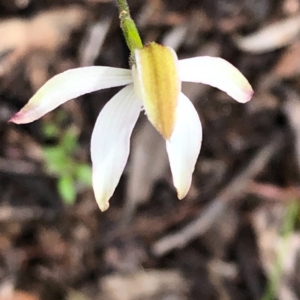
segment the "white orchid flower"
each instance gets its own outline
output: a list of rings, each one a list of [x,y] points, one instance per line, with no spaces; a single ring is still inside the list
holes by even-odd
[[[69,100],[90,92],[118,86],[126,86],[107,103],[98,116],[91,139],[91,158],[93,166],[93,188],[98,205],[103,212],[109,207],[109,201],[119,181],[129,156],[130,146],[130,136],[143,107],[149,120],[165,139],[174,184],[180,200],[185,197],[191,185],[192,175],[200,150],[202,138],[202,129],[199,117],[192,103],[181,91],[181,81],[204,83],[220,89],[239,102],[244,103],[251,99],[253,92],[251,87],[247,80],[237,69],[224,59],[212,57],[200,57],[178,60],[175,52],[171,48],[162,46],[155,43],[151,43],[146,46],[134,51],[135,63],[131,70],[118,68],[95,66],[72,69],[57,75],[44,84],[21,110],[12,117],[10,121],[19,124],[32,122]]]

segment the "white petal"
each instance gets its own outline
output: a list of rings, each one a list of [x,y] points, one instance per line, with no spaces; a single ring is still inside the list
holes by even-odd
[[[91,143],[91,157],[93,165],[93,187],[97,203],[102,211],[106,210],[109,206],[109,200],[113,193],[119,181],[127,161],[130,149],[130,138],[134,125],[135,125],[141,110],[141,103],[134,94],[133,84],[124,88],[107,103],[98,116],[92,136]]]
[[[174,185],[177,191],[178,198],[181,199],[185,197],[191,185],[192,175],[200,151],[202,139],[202,126],[198,114],[190,100],[182,93],[181,93],[178,100],[177,114],[177,118],[174,131],[170,139],[166,143]]]
[[[219,89],[225,92],[234,99],[239,102],[244,103],[250,100],[253,94],[253,91],[251,86],[245,77],[241,73],[238,69],[224,59],[216,57],[202,56],[204,57],[198,57],[180,60],[178,63],[179,69],[179,76],[182,81],[198,82],[210,85]]]
[[[12,117],[10,121],[19,124],[28,123],[34,121],[67,101],[87,93],[106,88],[125,85],[132,82],[131,70],[117,68],[93,66],[91,67],[87,67],[71,69],[55,76],[45,83],[20,111]]]

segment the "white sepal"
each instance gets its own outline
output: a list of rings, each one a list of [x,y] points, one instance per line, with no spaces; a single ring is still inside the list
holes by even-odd
[[[131,70],[108,67],[93,66],[91,67],[87,67],[72,69],[66,71],[53,77],[43,85],[22,109],[22,110],[13,116],[10,121],[19,124],[28,123],[36,120],[65,102],[81,95],[106,88],[120,86],[128,84],[132,82]]]
[[[177,117],[174,131],[169,141],[166,141],[167,150],[172,174],[173,178],[173,182],[178,194],[178,198],[181,199],[185,197],[191,185],[192,175],[200,151],[202,139],[202,126],[198,114],[190,100],[182,93],[181,93],[178,100]]]
[[[202,56],[204,57],[198,57],[179,60],[178,64],[179,68],[179,76],[182,81],[197,82],[210,85],[219,89],[225,92],[234,99],[239,102],[244,103],[250,100],[253,94],[253,91],[251,86],[247,80],[238,69],[224,59],[216,57]]]
[[[104,212],[109,206],[109,200],[113,193],[120,179],[129,155],[130,147],[130,137],[141,110],[141,103],[135,95],[132,83],[124,88],[109,101],[103,108],[98,117],[92,134],[91,145],[91,156],[93,167],[93,186],[95,197],[100,209]]]

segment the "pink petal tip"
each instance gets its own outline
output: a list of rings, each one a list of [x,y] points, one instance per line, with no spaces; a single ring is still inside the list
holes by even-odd
[[[8,123],[22,124],[26,124],[27,123],[32,122],[32,120],[28,120],[26,117],[26,113],[25,115],[24,113],[20,111],[18,112],[11,117],[8,121]]]
[[[19,118],[20,120],[19,113],[17,113],[13,115],[8,121],[8,123],[12,123],[19,124],[18,121]]]
[[[247,92],[244,103],[245,103],[251,100],[254,94],[254,91],[252,89],[248,92]]]

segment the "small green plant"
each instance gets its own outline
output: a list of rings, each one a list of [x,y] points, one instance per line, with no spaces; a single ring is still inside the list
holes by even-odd
[[[283,261],[284,257],[286,257],[288,249],[289,242],[296,223],[299,216],[299,208],[300,208],[298,200],[293,200],[295,201],[291,201],[287,208],[284,218],[282,226],[282,232],[281,234],[282,240],[277,251],[276,259],[267,285],[266,290],[261,300],[275,300],[279,286],[283,270]]]
[[[73,204],[76,198],[78,188],[92,187],[91,176],[92,173],[91,168],[88,164],[81,162],[77,159],[75,153],[78,148],[78,133],[75,127],[71,126],[63,129],[52,122],[48,122],[43,124],[43,132],[46,138],[51,138],[58,142],[53,146],[47,146],[43,148],[46,172],[51,175],[57,177],[57,185],[58,191],[63,200],[67,204]]]

